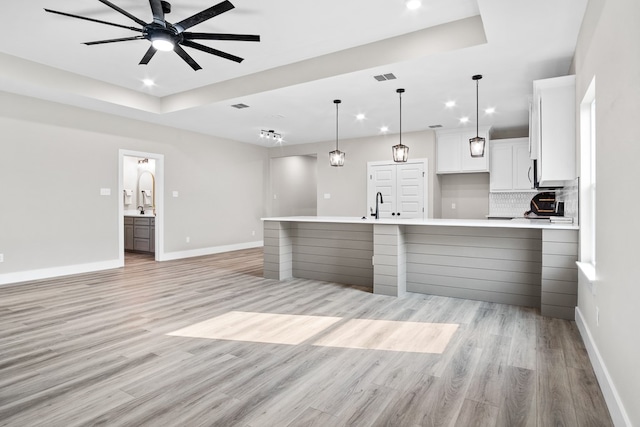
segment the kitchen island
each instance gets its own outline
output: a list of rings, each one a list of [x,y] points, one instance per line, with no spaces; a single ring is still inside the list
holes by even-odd
[[[278,217],[264,219],[264,277],[278,280],[303,278],[369,287],[373,293],[399,297],[408,292],[438,295],[541,308],[542,315],[572,319],[577,301],[577,275],[578,227],[570,224],[552,224],[548,221],[530,220],[378,219],[347,217]]]

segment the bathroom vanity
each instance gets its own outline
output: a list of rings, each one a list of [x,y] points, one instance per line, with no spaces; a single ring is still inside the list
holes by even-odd
[[[126,251],[148,253],[155,253],[155,217],[145,216],[134,216],[125,215],[124,220],[124,243]]]

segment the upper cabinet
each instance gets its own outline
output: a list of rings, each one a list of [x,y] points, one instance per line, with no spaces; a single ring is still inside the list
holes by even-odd
[[[529,138],[515,138],[513,139],[507,139],[491,141],[490,148],[490,192],[527,191],[533,189],[533,163],[529,156]]]
[[[447,130],[439,131],[435,134],[437,139],[436,168],[438,174],[453,173],[489,172],[490,142],[489,133],[491,127],[479,127],[479,136],[484,137],[486,141],[484,157],[474,158],[471,157],[469,146],[469,139],[475,137],[476,133],[475,129],[455,130]]]
[[[576,125],[575,104],[575,76],[572,75],[542,80],[533,81],[533,96],[531,108],[530,127],[531,144],[530,149],[530,155],[532,159],[537,159],[537,175],[539,187],[559,187],[576,178],[575,149],[575,129]]]

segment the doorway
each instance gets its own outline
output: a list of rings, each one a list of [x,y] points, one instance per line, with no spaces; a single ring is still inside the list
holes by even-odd
[[[119,252],[119,266],[125,266],[125,239],[128,247],[129,241],[125,237],[125,232],[130,232],[129,238],[133,238],[133,220],[140,218],[138,228],[141,234],[137,241],[138,245],[137,250],[148,251],[149,255],[153,254],[154,261],[162,261],[164,257],[164,155],[155,153],[133,151],[120,149],[119,154],[118,184],[119,204],[118,214]],[[125,227],[125,218],[132,218],[128,220]],[[144,210],[144,214],[139,213]]]

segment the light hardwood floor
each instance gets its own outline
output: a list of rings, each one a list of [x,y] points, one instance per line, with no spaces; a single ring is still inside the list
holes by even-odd
[[[415,294],[399,299],[370,293],[365,289],[309,280],[274,281],[262,278],[262,250],[256,249],[158,264],[144,255],[127,255],[126,268],[0,287],[0,425],[17,426],[343,426],[608,426],[612,424],[574,322],[541,317],[538,310],[506,305]],[[264,342],[247,341],[262,327]],[[295,340],[295,344],[281,344],[279,339]]]

